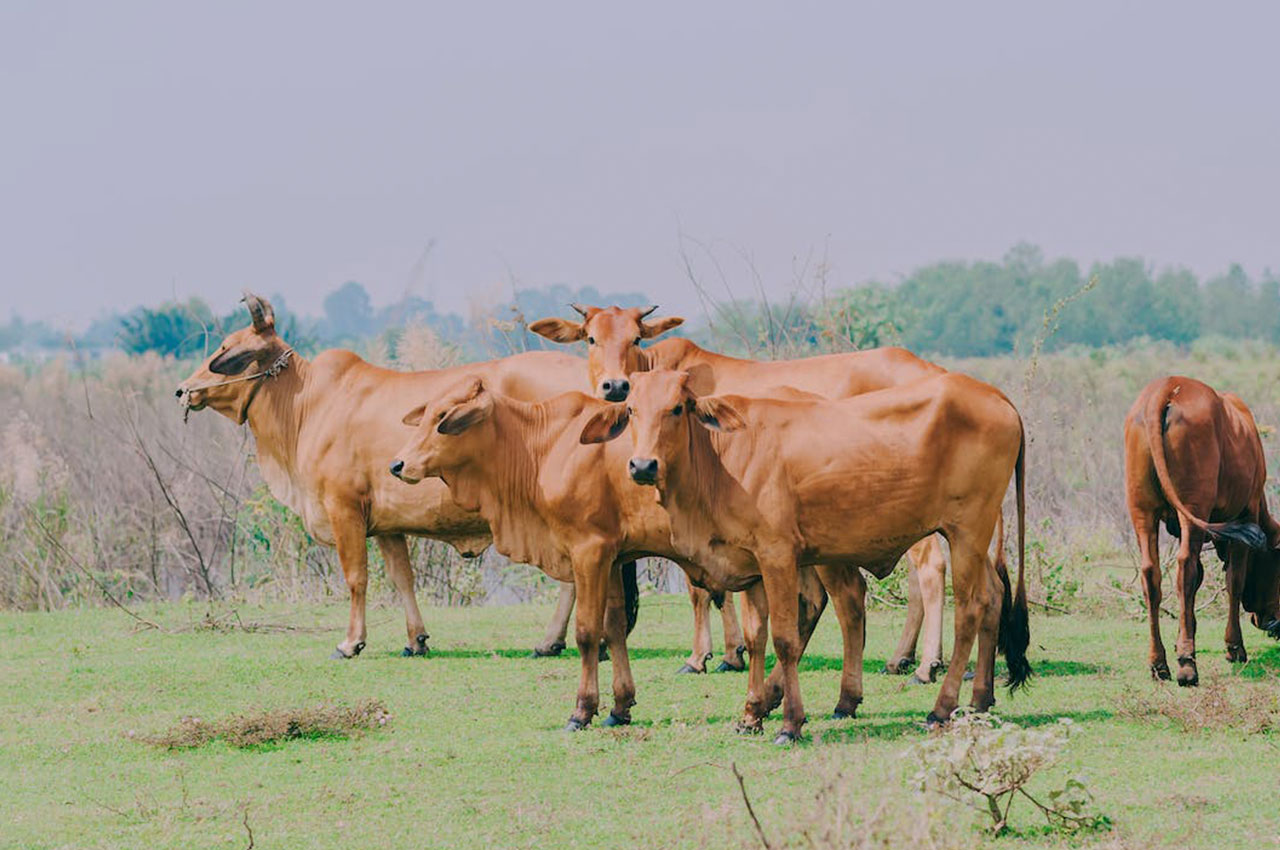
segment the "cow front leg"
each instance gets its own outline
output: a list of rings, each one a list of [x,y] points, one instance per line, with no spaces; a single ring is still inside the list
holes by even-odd
[[[605,726],[629,725],[631,721],[630,709],[635,703],[635,685],[630,666],[626,642],[628,621],[625,592],[619,568],[615,567],[610,573],[604,627],[612,667],[613,709],[603,722]]]
[[[365,647],[366,636],[366,599],[368,576],[368,560],[366,528],[362,515],[341,505],[334,505],[328,511],[338,555],[350,596],[350,614],[346,636],[331,655],[331,659],[347,659],[356,657]]]
[[[574,582],[561,582],[556,608],[540,643],[533,649],[531,657],[535,658],[559,656],[566,646],[566,639],[569,621],[575,605],[576,592]]]
[[[677,674],[694,674],[706,672],[706,664],[713,656],[709,612],[712,602],[712,594],[707,590],[697,587],[690,583],[688,589],[693,616],[693,640],[691,652],[685,663],[677,670]]]
[[[424,656],[430,652],[427,643],[429,637],[415,596],[414,580],[407,542],[403,535],[378,535],[376,539],[390,578],[402,603],[406,618],[407,643],[402,653],[403,657]]]
[[[1197,624],[1195,609],[1195,598],[1203,579],[1203,571],[1200,559],[1200,551],[1203,545],[1203,533],[1187,522],[1183,522],[1181,539],[1178,556],[1178,584],[1180,608],[1179,634],[1176,646],[1178,666],[1176,680],[1180,686],[1198,686],[1195,639]]]
[[[862,674],[865,639],[865,598],[866,584],[861,572],[856,566],[840,567],[822,566],[817,570],[829,594],[841,628],[843,641],[843,658],[839,697],[832,718],[837,719],[853,718],[863,699]]]
[[[782,728],[775,740],[776,744],[788,744],[798,739],[806,719],[798,679],[798,663],[802,650],[800,631],[800,600],[795,555],[779,553],[760,557],[761,574],[769,602],[770,621],[777,664],[781,671],[781,681],[784,698],[783,711],[784,719]]]
[[[599,701],[598,668],[601,642],[604,635],[604,619],[612,557],[603,555],[599,549],[583,549],[573,555],[574,581],[577,593],[575,638],[581,657],[581,674],[575,709],[566,727],[568,731],[577,731],[589,725],[597,712]]]
[[[800,643],[799,651],[802,656],[819,622],[828,600],[828,594],[815,568],[806,566],[797,569],[797,620]],[[765,683],[765,692],[769,700],[766,707],[769,712],[781,705],[784,697],[783,684],[784,669],[776,664]]]
[[[1248,657],[1243,641],[1240,619],[1240,606],[1252,554],[1245,545],[1233,542],[1228,547],[1228,560],[1225,579],[1228,595],[1228,617],[1225,636],[1226,656],[1229,663],[1247,663]]]

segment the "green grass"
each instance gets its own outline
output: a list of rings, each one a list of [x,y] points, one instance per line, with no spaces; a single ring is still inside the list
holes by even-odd
[[[868,673],[862,717],[842,723],[825,719],[836,698],[839,640],[833,617],[825,617],[800,676],[810,718],[808,742],[790,749],[772,747],[770,736],[742,738],[730,731],[745,695],[743,675],[674,676],[687,647],[688,611],[682,597],[646,597],[632,642],[639,700],[630,729],[564,734],[578,675],[577,657],[537,660],[525,657],[550,610],[542,606],[428,611],[435,653],[428,659],[399,659],[401,628],[397,610],[387,606],[372,613],[369,647],[355,662],[328,662],[346,606],[298,609],[239,607],[242,620],[293,624],[294,632],[193,631],[205,608],[172,605],[145,611],[168,629],[140,631],[118,610],[0,615],[5,654],[0,664],[0,845],[33,848],[247,847],[246,813],[257,847],[598,847],[743,846],[753,838],[729,764],[739,765],[769,837],[780,842],[798,820],[814,816],[816,791],[838,768],[871,805],[888,796],[906,799],[898,755],[924,733],[918,725],[933,703],[933,687],[901,688],[901,679]],[[1028,692],[999,698],[998,713],[1024,725],[1072,717],[1081,729],[1054,775],[1083,774],[1125,846],[1268,847],[1280,831],[1280,737],[1230,729],[1184,734],[1163,718],[1125,719],[1118,715],[1128,693],[1149,691],[1142,620],[1082,616],[1034,617],[1032,657],[1039,674]],[[321,737],[241,750],[220,741],[189,750],[166,751],[138,741],[192,715],[213,720],[260,709],[303,707],[381,699],[393,716],[387,726],[351,737]],[[1201,677],[1232,676],[1231,687],[1280,688],[1280,648],[1253,630],[1245,638],[1254,660],[1239,677],[1222,659],[1220,620],[1201,618]],[[1069,839],[1038,835],[1039,817],[1026,809],[1012,822],[1023,838],[973,839],[1003,847],[1070,846],[1114,842],[1116,835]],[[867,670],[879,669],[897,636],[901,614],[878,611],[869,618]]]

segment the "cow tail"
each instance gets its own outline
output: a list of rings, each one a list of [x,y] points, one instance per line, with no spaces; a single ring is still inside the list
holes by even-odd
[[[1149,398],[1144,412],[1146,433],[1150,452],[1158,480],[1165,497],[1181,517],[1213,538],[1230,540],[1242,543],[1256,550],[1265,550],[1267,546],[1266,536],[1256,523],[1246,521],[1208,522],[1193,515],[1177,493],[1167,464],[1164,442],[1164,421],[1177,387],[1176,379],[1168,378]]]
[[[638,620],[639,596],[637,573],[637,564],[634,560],[620,565],[623,586],[627,628],[627,635],[630,635]]]
[[[1030,643],[1029,614],[1025,582],[1025,428],[1019,416],[1020,434],[1020,446],[1015,467],[1018,550],[1018,574],[1016,591],[1010,601],[1007,569],[1003,572],[1005,589],[1000,626],[999,642],[1004,653],[1008,670],[1006,684],[1011,692],[1024,686],[1034,671],[1026,657]]]

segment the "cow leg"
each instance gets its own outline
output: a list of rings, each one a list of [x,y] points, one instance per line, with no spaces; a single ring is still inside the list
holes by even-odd
[[[428,636],[416,599],[413,575],[406,538],[402,535],[378,535],[376,539],[385,563],[387,572],[395,587],[405,610],[408,641],[401,655],[407,657],[427,655],[429,650],[427,644]]]
[[[942,666],[943,652],[942,637],[946,563],[937,535],[932,535],[913,546],[909,554],[915,553],[917,567],[916,571],[920,594],[920,603],[923,616],[923,651],[920,663],[912,677],[912,681],[920,684],[933,682]]]
[[[561,582],[556,609],[544,633],[542,640],[532,651],[533,658],[559,656],[565,647],[569,620],[575,604],[576,590],[573,582]]]
[[[771,710],[765,684],[765,671],[768,631],[769,606],[762,582],[756,582],[742,593],[742,622],[748,662],[748,693],[743,716],[735,728],[741,733],[758,733],[762,731],[763,720]]]
[[[958,535],[951,539],[952,578],[955,601],[955,636],[952,657],[933,709],[927,718],[930,723],[947,722],[958,705],[960,688],[975,640],[989,615],[991,586],[986,553],[986,541],[972,541]],[[986,684],[981,674],[975,678],[975,702],[981,695],[981,687]],[[990,704],[991,695],[987,694],[982,700]],[[990,648],[994,652],[995,645],[993,641]]]
[[[1240,622],[1240,605],[1250,564],[1251,554],[1248,548],[1242,544],[1231,542],[1227,550],[1228,558],[1225,578],[1228,595],[1228,618],[1225,637],[1226,653],[1227,660],[1232,663],[1245,663],[1248,659],[1244,645]]]
[[[987,594],[988,604],[980,625],[978,636],[978,656],[974,676],[971,706],[977,712],[988,712],[995,704],[995,666],[997,651],[1003,589],[1003,584],[992,567],[986,573],[988,586]],[[984,558],[984,563],[991,563]]]
[[[1150,630],[1149,655],[1148,659],[1152,677],[1158,680],[1167,680],[1171,678],[1160,630],[1159,617],[1162,598],[1162,574],[1159,562],[1158,537],[1159,527],[1155,517],[1149,513],[1141,510],[1132,510],[1131,517],[1139,548],[1141,564],[1140,568]]]
[[[886,664],[883,672],[890,674],[903,675],[910,671],[916,660],[916,647],[924,616],[917,563],[913,556],[915,546],[908,553],[908,602],[906,619],[900,639],[893,655]]]
[[[782,729],[775,740],[775,744],[788,744],[798,739],[806,719],[798,681],[798,662],[802,649],[799,626],[800,600],[796,566],[794,554],[788,553],[766,554],[760,558],[761,574],[769,602],[770,620],[777,665],[781,670],[784,699],[784,720]]]
[[[1179,635],[1176,646],[1178,664],[1177,681],[1180,686],[1194,686],[1198,684],[1198,674],[1195,656],[1195,636],[1196,632],[1195,597],[1204,576],[1199,554],[1204,541],[1203,532],[1184,521],[1181,525],[1181,538],[1178,556],[1178,584],[1180,607]]]
[[[717,667],[715,672],[743,672],[746,668],[744,657],[745,648],[743,635],[732,592],[726,592],[721,607],[721,615],[725,646],[723,659]]]
[[[828,594],[816,569],[812,567],[802,567],[797,570],[798,596],[798,627],[800,642],[800,656],[804,652],[814,632],[827,603]],[[766,715],[779,706],[783,700],[783,668],[776,664],[765,684],[765,694],[768,699],[765,705]]]
[[[354,658],[363,650],[367,636],[366,627],[366,597],[368,577],[368,561],[366,528],[362,515],[339,506],[328,509],[329,517],[339,558],[350,596],[350,615],[346,636],[330,657],[334,659]]]
[[[693,612],[694,624],[693,643],[690,656],[677,673],[681,674],[706,672],[706,663],[713,657],[709,612],[712,601],[711,592],[689,584],[689,595]]]
[[[839,698],[832,719],[855,718],[857,709],[863,699],[862,679],[865,638],[865,598],[866,584],[861,572],[856,566],[842,567],[820,566],[818,572],[835,608],[843,639],[843,659]]]
[[[604,623],[605,636],[609,649],[613,675],[612,681],[614,704],[610,714],[602,723],[607,726],[628,725],[631,721],[630,709],[635,703],[635,684],[630,667],[626,642],[628,621],[625,595],[620,568],[615,567],[610,572]]]
[[[588,726],[598,710],[599,699],[598,668],[601,642],[604,632],[604,617],[613,558],[603,554],[599,547],[585,547],[573,555],[574,582],[576,586],[577,598],[575,639],[581,656],[581,675],[575,710],[566,727],[568,731],[576,731]]]

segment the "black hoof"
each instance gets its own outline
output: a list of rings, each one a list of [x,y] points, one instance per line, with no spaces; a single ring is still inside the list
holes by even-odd
[[[413,649],[409,647],[405,647],[400,654],[401,657],[414,657],[415,653]]]
[[[741,721],[734,723],[734,732],[741,736],[752,736],[762,734],[763,732],[762,723],[751,724]]]
[[[698,674],[705,673],[705,670],[700,670],[687,663],[685,663],[676,671],[678,675],[683,674]]]
[[[1167,664],[1162,662],[1151,665],[1151,670],[1152,678],[1157,680],[1166,681],[1170,680],[1172,677]]]
[[[565,648],[565,643],[557,642],[544,649],[540,647],[535,647],[530,656],[532,658],[557,657],[562,653]]]
[[[731,665],[726,661],[722,660],[719,665],[715,668],[715,672],[719,673],[728,672],[744,672],[746,669],[745,665],[740,667]]]
[[[975,673],[972,671],[967,671],[963,674],[962,679],[964,681],[972,681],[975,677]]]
[[[631,717],[621,717],[611,712],[602,722],[602,726],[609,727],[613,727],[626,726],[631,724]]]
[[[857,707],[850,710],[845,710],[839,707],[837,707],[831,715],[831,720],[843,720],[856,718]]]
[[[570,733],[582,731],[588,724],[581,721],[575,717],[571,717],[563,730]]]
[[[794,733],[784,730],[779,733],[775,738],[773,743],[777,746],[789,746],[797,741],[799,736]]]
[[[949,718],[941,718],[931,711],[926,717],[925,724],[928,728],[933,729],[944,727],[949,723]]]
[[[930,682],[923,679],[917,674],[913,673],[905,682],[905,686],[914,686],[931,684]]]
[[[341,649],[335,649],[333,653],[329,657],[330,660],[347,660],[351,657],[341,651]]]
[[[609,653],[607,647],[602,644],[598,651],[598,661],[602,662],[610,659]]]
[[[1226,657],[1229,663],[1238,664],[1247,663],[1248,657],[1246,650],[1242,644],[1237,644],[1233,645],[1229,644],[1226,648]]]
[[[895,660],[888,661],[882,671],[883,674],[892,675],[904,675],[911,670],[915,663],[915,659],[911,657],[906,657]]]

